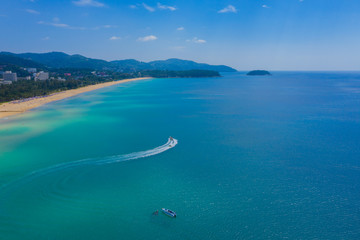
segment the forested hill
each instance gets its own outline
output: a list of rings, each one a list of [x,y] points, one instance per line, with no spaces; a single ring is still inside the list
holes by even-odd
[[[201,70],[208,70],[220,72],[235,72],[236,70],[230,67],[223,65],[212,65],[185,60],[177,59],[173,59],[154,61],[146,63],[132,59],[110,61],[89,58],[79,55],[71,55],[61,52],[39,53],[26,53],[16,54],[8,52],[1,52],[0,56],[13,57],[17,57],[18,61],[31,61],[44,66],[52,68],[85,68],[99,70],[119,70],[127,72],[146,70],[166,70],[177,71],[192,70],[196,69]],[[22,66],[25,64],[15,62],[11,64]]]
[[[168,70],[181,71],[197,69],[198,70],[210,70],[220,72],[235,72],[236,70],[230,67],[223,65],[210,65],[202,63],[197,63],[193,61],[183,60],[174,58],[166,60],[154,61],[147,63],[152,67],[149,69],[164,70]]]
[[[43,64],[27,59],[26,59],[12,55],[0,53],[0,65],[10,65],[8,64],[19,66],[30,68],[45,68]]]

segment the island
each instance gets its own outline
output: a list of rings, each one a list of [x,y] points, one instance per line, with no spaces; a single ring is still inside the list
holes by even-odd
[[[252,76],[258,76],[271,75],[271,73],[265,70],[254,70],[249,72],[245,75]]]

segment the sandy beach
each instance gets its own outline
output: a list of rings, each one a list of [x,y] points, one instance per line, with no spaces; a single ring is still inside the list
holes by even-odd
[[[60,100],[77,95],[82,93],[87,92],[106,87],[118,84],[140,80],[149,79],[150,78],[135,78],[131,79],[121,80],[86,86],[81,88],[69,90],[64,91],[41,97],[37,97],[29,99],[18,100],[1,104],[0,107],[0,119],[6,117],[22,113],[34,108],[41,106],[48,103]]]

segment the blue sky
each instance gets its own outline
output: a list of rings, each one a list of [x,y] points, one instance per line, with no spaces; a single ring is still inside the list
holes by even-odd
[[[0,50],[15,52],[37,52],[62,51],[71,54],[81,54],[88,57],[110,60],[134,58],[143,61],[147,61],[171,58],[179,58],[214,64],[226,64],[241,70],[259,69],[280,70],[360,70],[360,0],[226,0],[222,1],[206,0],[189,1],[183,0],[136,1],[118,0],[1,0],[0,15]]]

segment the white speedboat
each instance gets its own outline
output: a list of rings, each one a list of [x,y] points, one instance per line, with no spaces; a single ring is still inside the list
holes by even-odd
[[[173,211],[168,209],[162,208],[162,212],[167,215],[174,218],[176,217],[176,213]]]
[[[170,135],[169,140],[169,147],[171,148],[175,146],[175,141]]]

